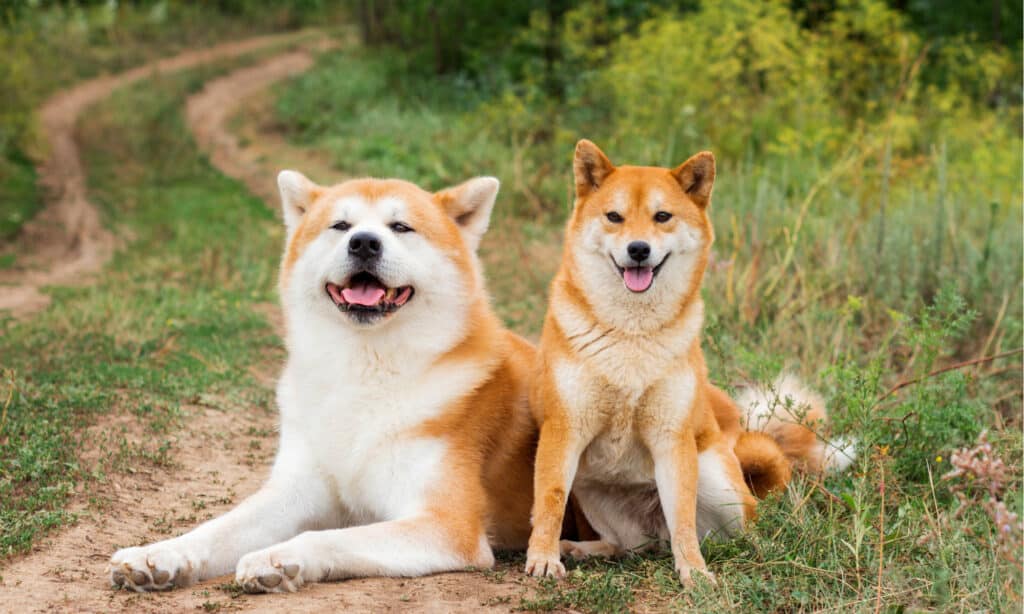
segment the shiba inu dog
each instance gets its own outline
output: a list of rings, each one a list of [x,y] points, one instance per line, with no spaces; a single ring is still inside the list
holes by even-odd
[[[483,176],[434,194],[401,180],[360,179],[322,188],[295,171],[283,171],[278,178],[288,236],[280,274],[280,290],[286,321],[288,358],[276,392],[281,415],[279,449],[267,483],[235,509],[179,537],[150,545],[119,550],[110,560],[111,583],[139,591],[167,589],[234,571],[237,581],[249,592],[293,591],[308,582],[377,575],[409,576],[493,564],[492,547],[524,549],[528,540],[536,430],[527,405],[529,375],[536,357],[533,346],[503,328],[489,305],[475,251],[487,227],[499,186],[497,179]]]
[[[685,585],[695,573],[709,574],[699,547],[701,537],[734,534],[754,515],[756,502],[747,481],[758,495],[787,484],[793,459],[815,470],[831,463],[824,443],[791,413],[775,412],[771,393],[758,389],[748,393],[746,414],[722,391],[710,384],[701,348],[703,310],[700,289],[714,235],[708,214],[716,170],[713,154],[701,151],[674,169],[613,165],[598,147],[585,139],[577,144],[574,166],[576,200],[567,228],[562,264],[551,286],[549,308],[541,337],[539,369],[531,392],[531,407],[541,427],[536,462],[533,521],[526,566],[529,575],[562,576],[565,570],[559,556],[611,555],[644,547],[659,539],[670,541],[677,572]],[[584,542],[558,541],[563,509],[569,489],[600,539]],[[813,417],[824,419],[824,406],[789,380],[786,387],[800,405],[811,401]]]

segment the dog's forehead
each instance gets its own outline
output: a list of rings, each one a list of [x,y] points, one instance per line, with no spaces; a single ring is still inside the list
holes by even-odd
[[[637,209],[649,211],[653,213],[658,211],[668,204],[668,197],[664,189],[656,185],[640,184],[622,186],[608,189],[610,209],[621,213]]]
[[[362,195],[347,195],[338,197],[326,205],[332,210],[333,216],[340,220],[354,220],[367,218],[394,219],[405,217],[410,205],[400,196],[385,195],[370,201]]]
[[[372,217],[383,219],[396,219],[415,214],[427,214],[437,207],[432,206],[430,193],[408,182],[397,180],[360,179],[346,182],[329,188],[319,199],[317,206],[330,212],[331,216],[340,219],[350,219]]]
[[[654,212],[679,201],[684,200],[681,188],[671,175],[668,169],[657,167],[642,167],[624,166],[618,168],[607,180],[589,201],[602,211],[614,210],[622,214],[639,209]]]

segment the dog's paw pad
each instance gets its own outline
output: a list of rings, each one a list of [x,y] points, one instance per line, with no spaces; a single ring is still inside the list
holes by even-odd
[[[111,586],[116,589],[122,588],[139,592],[166,590],[179,586],[187,586],[193,582],[192,571],[196,566],[185,553],[172,547],[157,544],[151,546],[126,548],[118,551],[111,557],[109,569]]]
[[[271,574],[265,574],[259,577],[259,583],[268,588],[274,588],[278,586],[282,581],[282,575],[278,573],[273,573]]]
[[[246,555],[239,562],[236,569],[236,580],[247,593],[286,592],[293,592],[302,586],[303,582],[301,564],[293,562],[282,562],[280,557],[274,555],[267,551],[261,551]]]
[[[149,576],[146,572],[140,570],[136,570],[130,573],[131,582],[135,585],[142,587],[150,584],[151,580]]]

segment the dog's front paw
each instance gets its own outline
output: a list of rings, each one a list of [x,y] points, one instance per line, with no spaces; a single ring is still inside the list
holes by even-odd
[[[702,577],[713,585],[717,585],[716,579],[714,573],[707,569],[706,566],[697,567],[686,564],[676,564],[676,570],[684,587],[688,588],[692,588],[695,584],[697,578]]]
[[[529,550],[527,554],[527,560],[525,568],[525,572],[529,575],[540,577],[550,577],[561,578],[565,576],[566,572],[565,568],[560,559],[558,550],[552,553],[543,553],[533,550]]]
[[[165,542],[161,542],[147,546],[126,548],[119,550],[111,557],[109,567],[111,585],[115,588],[124,588],[140,592],[163,590],[190,585],[196,581],[202,559],[184,547]]]
[[[304,567],[301,557],[291,554],[284,548],[276,546],[245,555],[238,563],[236,569],[236,581],[247,593],[282,592],[294,592],[304,584],[303,575]]]

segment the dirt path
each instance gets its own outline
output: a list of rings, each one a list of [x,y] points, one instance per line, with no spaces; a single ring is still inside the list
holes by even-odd
[[[0,612],[93,612],[264,611],[455,612],[510,611],[534,583],[506,564],[495,573],[453,573],[413,579],[368,579],[308,586],[295,595],[239,595],[227,587],[231,577],[218,578],[187,589],[155,594],[138,595],[110,590],[106,572],[108,556],[119,546],[148,543],[187,531],[201,521],[224,512],[257,489],[267,473],[276,445],[274,430],[276,416],[213,401],[211,405],[186,407],[183,427],[172,450],[173,466],[131,470],[76,496],[71,510],[81,515],[77,524],[38,544],[30,554],[13,561],[1,570]],[[337,175],[319,154],[290,146],[274,129],[265,130],[269,98],[258,95],[272,84],[311,67],[313,59],[307,50],[286,53],[212,81],[187,102],[187,118],[199,145],[222,172],[242,181],[276,209],[276,170],[290,165],[326,182]],[[78,269],[75,275],[96,270],[113,247],[113,239],[99,226],[94,209],[84,198],[84,180],[73,141],[69,141],[76,171],[77,208],[93,221],[73,227],[90,236],[85,249],[76,253],[92,256],[92,269]],[[120,436],[143,442],[147,438],[128,412],[116,412],[92,429],[102,441],[105,432],[112,447]],[[282,356],[274,356],[258,366],[254,374],[263,386],[272,387]],[[244,123],[241,140],[226,128],[232,112],[240,109],[257,120]],[[280,316],[276,306],[266,306],[266,316],[279,326]],[[104,502],[99,506],[87,504],[90,499]]]
[[[294,168],[322,181],[338,180],[338,176],[317,152],[293,147],[271,126],[269,98],[263,95],[271,85],[308,70],[315,60],[309,50],[298,50],[277,56],[254,66],[241,69],[207,83],[202,91],[187,100],[186,115],[189,126],[199,146],[209,157],[212,164],[226,175],[242,181],[250,191],[266,201],[276,212],[279,208],[276,173],[285,168]],[[228,129],[229,119],[240,114],[248,118],[238,135]],[[324,50],[334,45],[320,44],[317,50]]]
[[[44,210],[25,225],[17,241],[2,251],[17,255],[16,267],[0,272],[0,310],[8,310],[16,317],[22,317],[47,307],[51,298],[40,290],[47,285],[73,285],[86,282],[111,257],[116,245],[115,237],[104,227],[97,209],[88,201],[85,176],[74,137],[75,126],[80,115],[89,107],[110,95],[117,88],[132,84],[157,72],[173,72],[218,60],[239,56],[272,46],[300,40],[309,36],[309,31],[257,37],[192,51],[146,64],[121,73],[96,78],[55,94],[38,111],[41,129],[48,147],[48,157],[37,170],[48,201]]]

